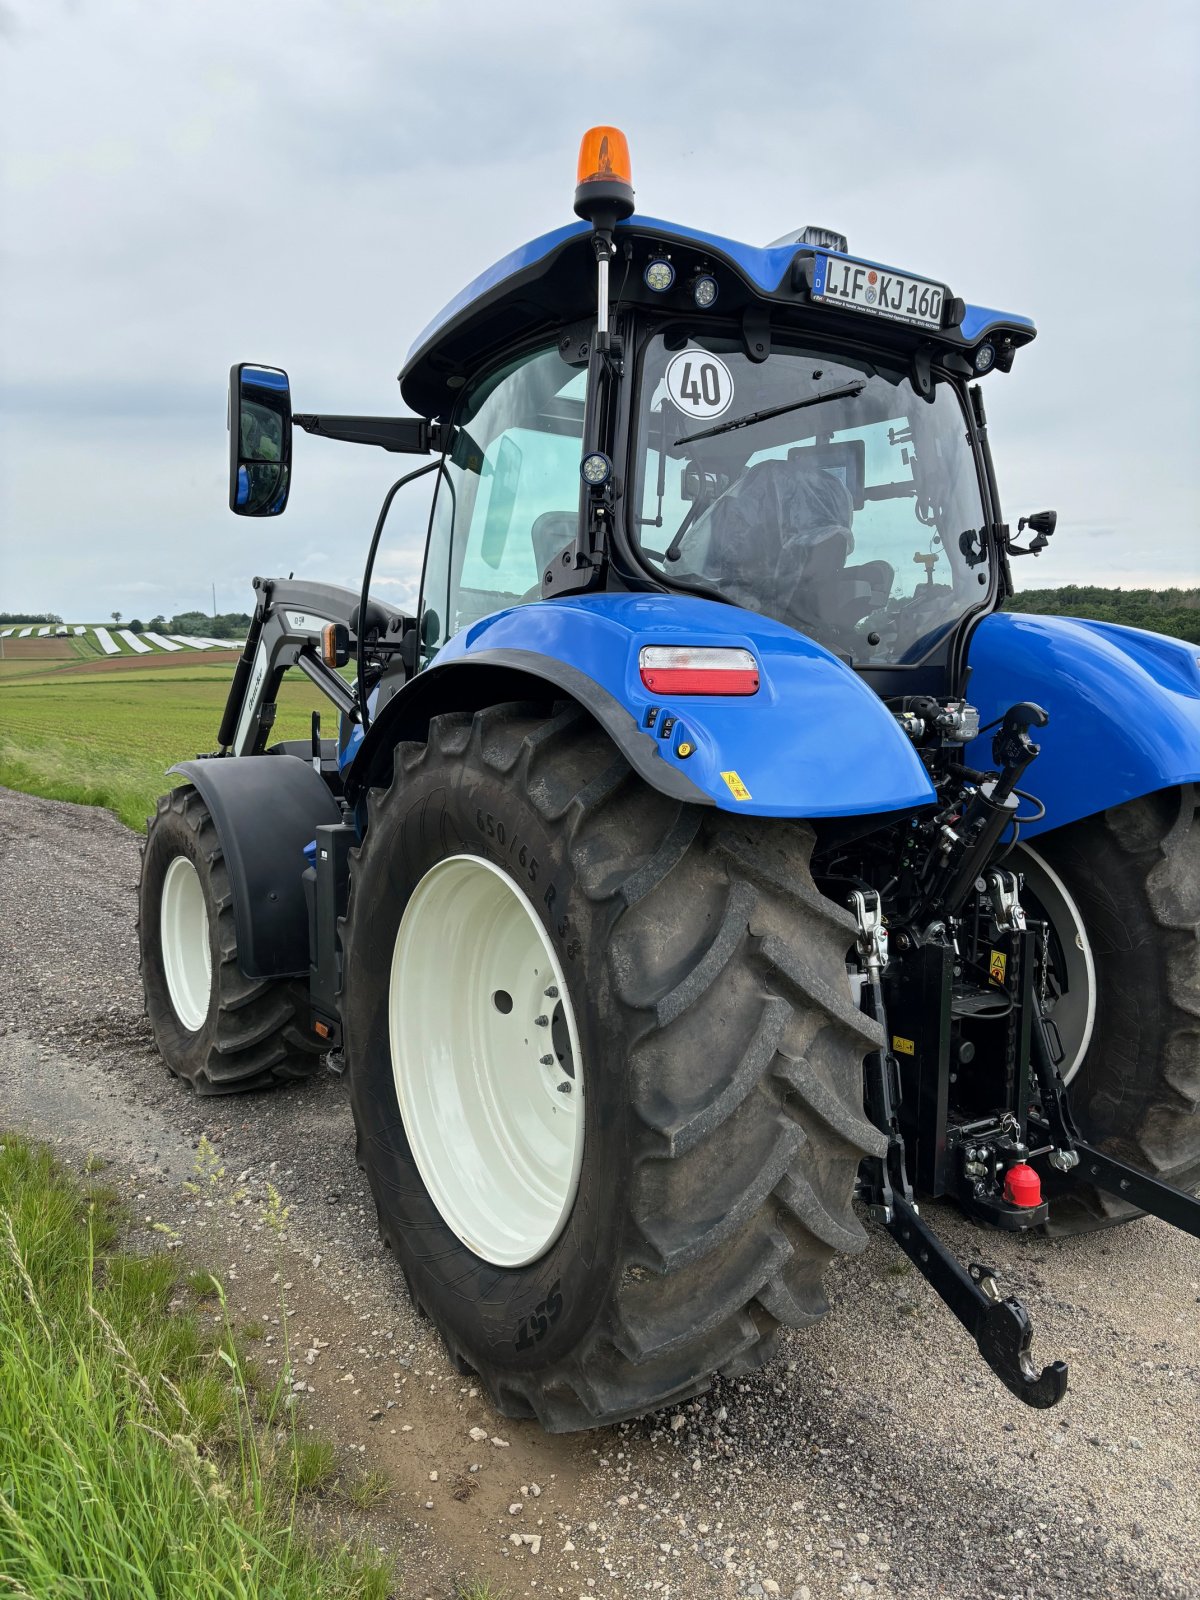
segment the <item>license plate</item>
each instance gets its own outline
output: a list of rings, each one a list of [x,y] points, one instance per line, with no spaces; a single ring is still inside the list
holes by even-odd
[[[943,285],[861,263],[817,254],[813,278],[812,299],[923,327],[940,328],[946,291]]]

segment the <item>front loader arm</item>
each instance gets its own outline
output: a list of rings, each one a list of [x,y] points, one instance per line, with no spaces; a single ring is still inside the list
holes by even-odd
[[[243,654],[237,665],[218,734],[222,753],[243,756],[262,752],[275,718],[275,703],[283,673],[294,665],[304,672],[331,701],[341,715],[355,715],[356,699],[351,686],[324,661],[321,651],[322,634],[330,623],[343,628],[352,647],[357,633],[359,594],[344,587],[309,582],[255,577],[254,585],[259,597]],[[390,630],[401,634],[410,618],[374,601],[369,608],[369,625],[379,631]]]

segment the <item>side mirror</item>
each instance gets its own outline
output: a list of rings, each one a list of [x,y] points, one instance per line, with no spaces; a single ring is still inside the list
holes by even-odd
[[[241,362],[231,368],[229,395],[230,471],[229,506],[235,514],[243,516],[274,516],[284,511],[289,494],[292,445],[292,418],[289,379],[283,370]]]

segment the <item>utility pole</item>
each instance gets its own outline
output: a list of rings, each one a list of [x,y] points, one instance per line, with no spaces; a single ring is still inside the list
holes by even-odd
[[[215,621],[217,615],[215,589],[215,581],[212,586],[212,614]]]

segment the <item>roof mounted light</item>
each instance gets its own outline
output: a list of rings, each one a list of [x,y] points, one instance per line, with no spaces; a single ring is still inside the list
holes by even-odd
[[[598,126],[588,130],[581,140],[574,207],[579,216],[599,226],[611,227],[634,211],[634,200],[628,144],[623,133],[614,127]]]
[[[976,348],[973,357],[973,365],[976,373],[982,375],[991,369],[996,359],[996,350],[992,343],[985,341]]]
[[[639,669],[642,684],[656,695],[695,695],[748,696],[758,692],[760,679],[758,663],[750,651],[741,648],[644,646],[639,653]]]
[[[691,290],[693,301],[698,309],[707,310],[717,301],[719,286],[716,279],[711,273],[701,272],[692,279]]]
[[[646,287],[655,293],[666,293],[675,283],[675,270],[670,261],[664,257],[655,257],[647,264],[643,276]]]

